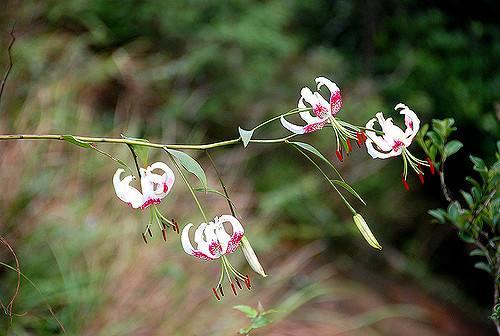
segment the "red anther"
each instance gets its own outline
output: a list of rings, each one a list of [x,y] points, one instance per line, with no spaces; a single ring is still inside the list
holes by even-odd
[[[152,232],[150,228],[147,229],[147,230],[150,237],[153,237]]]
[[[419,178],[422,185],[423,185],[425,181],[424,178],[424,177],[421,171],[422,171],[421,165],[419,164],[418,163],[418,167],[420,171],[419,173],[418,171]]]
[[[224,295],[223,286],[222,288],[221,284],[219,284],[218,288],[222,296],[224,296]]]
[[[146,237],[145,233],[142,233],[142,235],[143,239],[146,244],[148,243]]]
[[[251,285],[249,276],[247,275],[246,274],[245,280],[245,284],[248,290],[252,289],[251,288]]]
[[[427,158],[427,163],[428,161],[430,171],[433,176],[435,173],[435,168],[432,162],[428,156]]]
[[[357,143],[359,149],[363,143],[363,138],[362,140],[361,132],[356,132],[356,133],[357,142],[356,140]]]
[[[219,297],[218,293],[217,293],[215,288],[212,288],[213,293],[218,301],[220,301],[220,297]]]
[[[367,138],[366,134],[364,132],[360,132],[362,137],[362,141],[363,143],[366,142]]]
[[[231,287],[234,295],[237,296],[237,293],[233,282],[231,282]]]
[[[235,280],[237,284],[237,285],[241,291],[242,287],[240,283],[238,278],[236,277],[235,276]]]
[[[179,226],[175,219],[172,219],[173,227],[172,226],[173,231],[178,233],[179,235]]]
[[[404,179],[404,175],[402,178],[402,182],[406,190],[409,191],[410,189],[408,184],[405,178]]]
[[[163,239],[166,243],[167,240],[167,234],[166,229],[162,229],[162,233]]]
[[[338,159],[338,160],[342,162],[343,160],[342,149],[336,151],[336,155]]]
[[[352,152],[352,148],[351,144],[350,139],[347,139],[346,142],[348,147],[348,151],[351,152]]]

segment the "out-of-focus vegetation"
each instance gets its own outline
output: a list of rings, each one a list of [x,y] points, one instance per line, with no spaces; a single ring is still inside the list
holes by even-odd
[[[210,288],[217,275],[217,266],[186,257],[173,233],[165,245],[158,233],[147,246],[139,236],[147,219],[118,202],[110,185],[116,162],[64,143],[4,142],[0,144],[0,233],[16,251],[21,270],[36,288],[23,278],[11,317],[0,318],[0,329],[14,335],[48,335],[60,333],[59,324],[46,307],[48,303],[69,334],[96,335],[205,334],[232,335],[249,323],[232,305],[278,307],[280,320],[257,331],[268,335],[350,333],[396,335],[412,330],[419,335],[462,335],[488,333],[492,290],[488,276],[475,269],[468,250],[448,227],[432,223],[426,210],[447,205],[440,195],[440,178],[433,177],[421,188],[417,177],[409,180],[413,192],[407,194],[400,183],[401,161],[372,161],[362,149],[354,152],[339,168],[368,203],[363,215],[385,249],[378,254],[366,246],[352,222],[351,215],[306,161],[285,146],[261,145],[213,151],[254,246],[271,277],[255,281],[252,291],[218,303],[210,297]],[[400,100],[416,111],[424,122],[436,118],[453,117],[459,130],[456,136],[465,147],[447,162],[447,184],[453,194],[468,186],[463,178],[473,171],[466,163],[468,153],[484,158],[487,165],[493,163],[498,130],[498,65],[500,50],[497,2],[477,1],[471,9],[454,2],[389,1],[223,1],[144,1],[124,0],[20,1],[6,0],[0,12],[1,46],[8,46],[10,27],[15,20],[14,66],[0,105],[0,133],[51,133],[118,136],[122,133],[167,143],[202,143],[236,137],[238,125],[248,129],[265,119],[295,107],[301,86],[311,85],[316,75],[325,75],[340,85],[345,103],[340,113],[355,124],[363,124],[379,110],[389,112]],[[183,224],[201,221],[184,186],[179,183],[162,209]],[[7,304],[17,285],[17,273],[3,267],[0,274],[0,299]],[[334,161],[333,136],[325,131],[306,138]],[[202,197],[212,216],[227,210],[224,198]],[[104,149],[129,163],[133,161],[126,147],[108,146]],[[278,123],[263,130],[262,136],[271,137],[286,134]],[[8,249],[1,249],[1,262],[16,265]],[[200,156],[212,185],[218,180],[204,158]],[[164,153],[152,153],[152,159],[165,159]],[[0,59],[7,61],[6,51],[0,47]]]

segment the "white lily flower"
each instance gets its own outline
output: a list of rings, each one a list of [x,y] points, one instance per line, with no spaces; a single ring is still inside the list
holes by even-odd
[[[282,116],[280,120],[283,126],[290,131],[296,134],[303,134],[316,131],[324,127],[326,123],[330,122],[330,118],[335,116],[339,111],[342,105],[342,100],[339,87],[335,83],[324,77],[319,77],[315,79],[317,84],[317,88],[319,91],[322,86],[326,86],[330,92],[330,96],[328,101],[318,92],[313,92],[307,87],[302,88],[300,98],[297,105],[299,109],[307,109],[306,103],[311,106],[314,116],[311,115],[309,111],[301,112],[299,113],[300,117],[308,124],[305,126],[301,126],[290,123]]]
[[[226,256],[234,251],[239,247],[244,234],[244,230],[240,222],[234,217],[230,215],[224,215],[219,217],[215,217],[214,220],[208,223],[201,223],[194,233],[194,241],[196,244],[196,248],[192,246],[189,236],[189,231],[194,225],[191,223],[185,226],[181,234],[181,241],[184,251],[188,254],[207,261],[220,259],[222,266],[221,274],[217,285],[211,289],[218,301],[224,294],[222,283],[226,275],[233,293],[237,296],[236,286],[242,290],[242,281],[249,290],[251,287],[249,275],[244,275],[235,269]],[[228,233],[223,225],[228,222],[232,228],[232,234]]]
[[[212,260],[217,259],[226,254],[229,254],[233,252],[237,249],[244,234],[244,229],[238,220],[234,217],[230,215],[224,215],[219,217],[215,217],[213,222],[205,223],[200,224],[200,225],[195,232],[194,240],[198,248],[194,248],[191,243],[189,237],[189,232],[193,224],[191,223],[185,226],[181,235],[181,240],[183,248],[186,253],[197,257],[204,260]],[[232,227],[232,235],[229,235],[226,231],[224,225],[228,221]]]
[[[402,103],[395,105],[395,110],[405,116],[405,122],[406,128],[404,131],[399,127],[394,125],[392,118],[385,119],[382,112],[377,113],[375,118],[373,118],[367,122],[366,127],[367,138],[366,143],[367,153],[374,158],[385,159],[391,157],[402,155],[404,160],[403,183],[407,191],[409,187],[406,181],[407,173],[407,163],[418,173],[422,180],[423,172],[419,165],[429,166],[427,162],[419,159],[412,155],[407,149],[411,144],[420,127],[420,121],[416,114],[409,107]],[[373,127],[376,121],[380,126],[382,135],[377,135]]]
[[[308,111],[303,111],[299,112],[299,116],[306,122],[306,126],[301,126],[290,123],[282,115],[280,119],[282,125],[288,130],[296,134],[304,134],[313,132],[322,129],[326,124],[330,123],[336,138],[336,155],[339,160],[343,162],[343,150],[345,149],[346,153],[352,152],[351,140],[356,141],[359,147],[365,142],[366,138],[362,130],[358,127],[341,120],[336,117],[342,106],[342,99],[340,89],[335,83],[324,77],[316,77],[317,91],[313,92],[307,87],[302,88],[301,95],[297,105],[299,110],[312,109],[313,115]],[[329,100],[325,99],[319,92],[324,85],[329,91]],[[306,103],[311,106],[306,107]]]
[[[113,178],[113,183],[116,194],[120,199],[134,208],[144,209],[154,204],[159,204],[164,197],[169,193],[175,181],[175,176],[172,170],[163,162],[156,162],[145,169],[141,168],[140,171],[141,178],[140,179],[141,188],[142,192],[131,186],[130,185],[131,181],[136,178],[130,174],[121,180],[121,176],[125,169],[118,168]],[[163,174],[157,174],[152,171],[161,170]]]

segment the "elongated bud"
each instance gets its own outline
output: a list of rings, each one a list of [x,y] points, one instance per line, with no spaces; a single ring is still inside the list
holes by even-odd
[[[241,241],[241,247],[243,251],[243,253],[247,261],[253,270],[260,275],[264,277],[267,277],[264,270],[259,261],[247,238],[244,236]]]
[[[374,248],[381,250],[382,248],[372,233],[363,217],[359,214],[354,214],[353,219],[358,229],[361,233],[367,242]]]

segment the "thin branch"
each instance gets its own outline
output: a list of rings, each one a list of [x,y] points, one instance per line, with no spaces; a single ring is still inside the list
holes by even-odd
[[[21,279],[21,275],[19,262],[16,254],[11,246],[8,242],[4,237],[0,236],[0,242],[6,246],[14,258],[15,262],[16,265],[15,270],[17,274],[17,283],[16,288],[12,297],[10,301],[6,307],[0,300],[0,305],[1,305],[6,315],[12,317],[13,304],[19,292],[20,285]]]
[[[447,202],[449,203],[453,202],[453,200],[451,196],[451,194],[445,182],[445,179],[444,174],[445,174],[444,170],[445,164],[444,160],[442,160],[440,167],[439,173],[442,192]]]
[[[236,212],[234,208],[231,200],[228,194],[226,187],[218,170],[213,159],[212,158],[208,150],[206,150],[206,153],[211,163],[218,178],[224,193],[225,197],[227,201],[231,212],[234,218],[235,217],[236,219]]]
[[[1,100],[7,80],[13,67],[13,62],[12,55],[11,51],[13,46],[16,39],[15,35],[14,34],[15,22],[12,26],[10,33],[11,39],[8,47],[7,50],[9,61],[9,65],[4,75],[2,82],[0,86],[0,102],[1,104]]]

